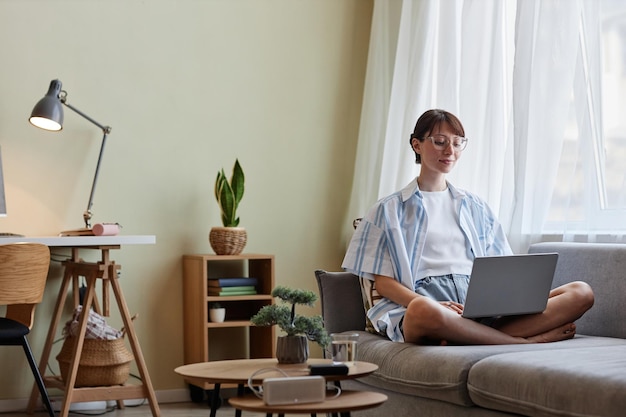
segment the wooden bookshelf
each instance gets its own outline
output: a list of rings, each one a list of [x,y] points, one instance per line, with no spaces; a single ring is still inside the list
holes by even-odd
[[[262,254],[219,255],[197,254],[183,255],[183,304],[184,326],[184,358],[185,364],[232,359],[254,359],[275,357],[275,326],[257,327],[250,324],[250,319],[261,307],[274,303],[271,294],[274,287],[274,256]],[[257,277],[256,294],[236,296],[208,296],[208,279],[233,278],[236,277]],[[224,322],[214,323],[209,320],[209,303],[218,302],[226,309],[226,317]],[[187,381],[190,385],[192,399],[196,400],[200,393],[192,386],[191,381]],[[214,388],[212,384],[206,383],[198,389],[207,390]]]

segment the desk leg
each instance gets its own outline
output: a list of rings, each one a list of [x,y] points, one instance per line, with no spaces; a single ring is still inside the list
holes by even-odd
[[[69,366],[67,378],[65,382],[64,397],[62,407],[60,412],[60,416],[67,416],[71,405],[81,356],[82,352],[89,314],[89,311],[94,301],[95,290],[97,277],[95,273],[85,277],[87,282],[87,286],[83,303],[83,308],[80,314],[79,325],[79,331],[75,338],[75,343],[73,350],[72,359]]]
[[[145,394],[148,398],[153,417],[160,417],[160,411],[151,381],[139,343],[134,329],[134,325],[132,320],[118,281],[114,263],[109,268],[110,285],[113,290],[124,324],[128,337],[143,384]]]

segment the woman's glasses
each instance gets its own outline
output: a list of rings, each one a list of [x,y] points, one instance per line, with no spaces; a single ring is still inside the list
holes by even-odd
[[[447,149],[451,144],[454,150],[458,152],[462,151],[466,148],[468,139],[464,137],[456,136],[449,137],[440,134],[436,134],[426,138],[431,141],[433,145],[436,149],[441,151]]]

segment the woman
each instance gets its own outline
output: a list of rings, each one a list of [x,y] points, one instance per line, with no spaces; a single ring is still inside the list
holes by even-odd
[[[347,270],[373,282],[382,299],[368,311],[368,318],[376,330],[394,341],[415,343],[496,344],[510,344],[558,341],[574,337],[576,320],[593,305],[593,292],[585,282],[573,282],[552,290],[545,311],[539,314],[490,318],[478,321],[461,317],[473,261],[476,256],[508,255],[512,253],[503,229],[486,203],[474,194],[456,188],[446,181],[446,176],[455,166],[467,144],[463,127],[458,118],[446,111],[435,109],[425,112],[418,120],[409,141],[420,167],[419,176],[403,189],[377,202],[360,223],[352,239],[342,266]]]

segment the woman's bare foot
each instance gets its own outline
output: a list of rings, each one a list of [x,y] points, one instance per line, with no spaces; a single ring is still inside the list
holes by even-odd
[[[576,325],[572,323],[567,324],[549,331],[538,335],[526,338],[530,343],[546,343],[560,341],[570,339],[574,337],[576,332]]]

